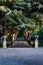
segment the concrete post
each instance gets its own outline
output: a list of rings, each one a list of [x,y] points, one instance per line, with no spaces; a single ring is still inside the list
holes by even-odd
[[[7,48],[6,44],[7,42],[6,37],[7,39],[7,36],[3,36],[4,40],[3,41],[3,48]]]
[[[38,48],[38,35],[36,35],[35,44],[35,48]]]

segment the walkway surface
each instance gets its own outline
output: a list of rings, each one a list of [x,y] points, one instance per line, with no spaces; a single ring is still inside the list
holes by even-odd
[[[31,47],[28,43],[27,41],[15,41],[13,47],[25,48],[24,47],[26,48],[27,46],[28,48]]]
[[[39,49],[31,48],[14,48],[2,49],[0,47],[0,65],[43,65],[43,48],[37,48]]]

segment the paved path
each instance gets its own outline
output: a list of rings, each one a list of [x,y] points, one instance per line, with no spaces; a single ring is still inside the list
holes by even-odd
[[[0,65],[43,65],[43,48],[33,49],[35,48],[11,48],[13,49],[9,48],[7,49],[0,49]]]
[[[19,48],[23,47],[21,48],[26,47],[24,48],[28,47],[31,47],[28,43],[27,41],[15,41],[13,47],[19,47]]]

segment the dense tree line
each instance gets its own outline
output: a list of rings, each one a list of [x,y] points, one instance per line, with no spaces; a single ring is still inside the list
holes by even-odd
[[[1,23],[0,24],[1,25],[2,23],[3,29],[3,33],[6,34],[6,29],[9,34],[10,32],[10,35],[16,32],[14,31],[15,29],[17,33],[17,31],[23,30],[23,34],[25,31],[25,33],[32,30],[32,34],[34,31],[37,27],[39,25],[40,29],[41,27],[41,23],[43,20],[40,18],[43,18],[43,4],[41,2],[31,1],[27,2],[27,0],[23,1],[24,2],[19,2],[15,0],[15,2],[14,2],[11,0],[12,1],[8,0],[7,1],[3,1],[3,3],[1,0],[0,5],[0,22],[3,22]],[[39,23],[39,24],[38,25],[38,23]]]

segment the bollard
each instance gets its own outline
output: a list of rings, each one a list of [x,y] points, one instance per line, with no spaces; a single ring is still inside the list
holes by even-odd
[[[3,36],[4,40],[3,41],[3,48],[7,48],[6,44],[7,42],[6,37],[7,39],[7,36]]]
[[[35,42],[35,48],[38,48],[38,35],[34,36],[36,37]]]
[[[38,48],[38,40],[36,38],[35,43],[35,48]]]

